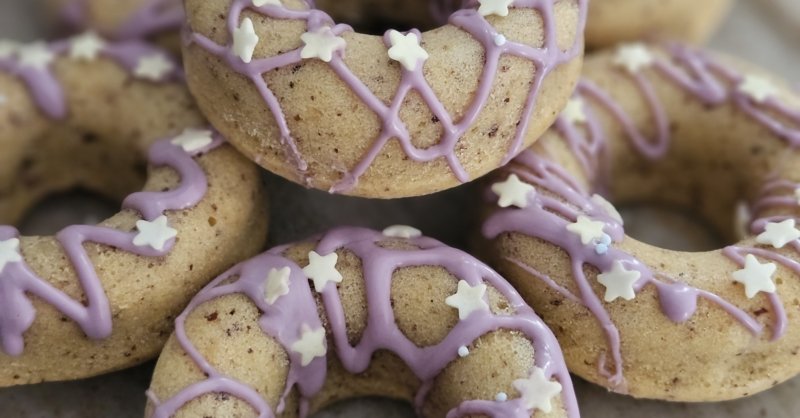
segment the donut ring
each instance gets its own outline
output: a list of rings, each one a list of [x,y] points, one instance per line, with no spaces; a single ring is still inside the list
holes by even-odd
[[[796,225],[800,210],[800,99],[772,76],[739,61],[678,45],[650,46],[635,44],[588,58],[583,82],[554,129],[507,168],[492,187],[492,206],[482,228],[490,257],[527,300],[557,332],[572,372],[586,379],[632,396],[682,401],[717,401],[755,394],[798,374],[800,366],[794,359],[800,345],[800,326],[792,304],[800,294],[800,232]],[[621,217],[607,200],[593,193],[606,190],[619,202],[655,202],[670,207],[693,208],[732,244],[715,251],[689,253],[658,248],[625,235]],[[744,201],[750,215],[736,219],[734,207]],[[733,233],[744,229],[745,238]]]
[[[142,192],[133,193],[123,200],[123,211],[96,226],[72,225],[51,237],[21,236],[13,226],[0,227],[0,387],[87,377],[140,363],[156,355],[171,332],[172,321],[197,290],[230,265],[261,250],[265,242],[266,220],[259,169],[209,131],[189,130],[171,140],[155,141],[182,129],[205,124],[167,53],[138,42],[115,44],[82,37],[53,43],[0,48],[0,97],[0,224],[15,223],[29,207],[47,195],[79,186],[121,200],[124,192],[139,189],[144,179],[143,170],[148,162],[151,168]]]
[[[673,0],[669,1],[651,0],[594,0],[590,3],[586,31],[586,43],[588,48],[597,49],[612,46],[622,42],[636,41],[649,37],[662,37],[668,39],[696,43],[703,43],[707,41],[726,16],[732,3],[730,0],[710,0],[699,2],[688,0]]]
[[[579,74],[583,43],[581,38],[586,0],[514,0],[487,0],[467,2],[467,7],[452,14],[449,24],[423,34],[414,29],[406,34],[391,30],[383,37],[358,33],[302,0],[260,1],[256,7],[252,0],[191,0],[186,3],[190,44],[184,49],[188,82],[200,106],[214,125],[243,153],[267,169],[293,181],[331,192],[377,198],[389,198],[427,194],[452,187],[484,174],[507,161],[530,144],[549,126],[568,98]],[[421,9],[428,2],[417,0]]]
[[[108,39],[119,40],[128,40],[154,38],[176,50],[180,49],[177,35],[185,19],[181,0],[131,0],[127,1],[111,0],[48,0],[50,10],[53,10],[57,18],[71,29],[78,30],[92,30]]]
[[[395,226],[381,233],[361,228],[339,228],[313,240],[276,248],[233,268],[200,292],[176,321],[176,331],[165,348],[154,373],[146,416],[156,418],[177,416],[304,417],[338,400],[362,396],[382,396],[413,401],[421,417],[446,417],[486,416],[510,418],[579,416],[572,385],[554,336],[505,280],[471,256],[423,236],[411,227]]]

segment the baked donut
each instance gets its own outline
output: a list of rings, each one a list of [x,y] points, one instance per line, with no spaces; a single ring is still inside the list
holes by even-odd
[[[587,0],[486,0],[466,2],[466,7],[451,14],[448,24],[426,32],[389,30],[382,36],[358,33],[305,0],[187,0],[189,42],[184,49],[188,82],[200,106],[213,123],[240,151],[267,169],[300,184],[337,193],[376,198],[391,198],[427,194],[459,185],[500,166],[532,143],[552,122],[567,101],[579,74],[583,48],[582,33]],[[324,0],[316,5],[348,17],[379,6],[366,1],[333,2]],[[400,10],[416,10],[416,17],[430,6],[426,0],[408,1]]]
[[[499,174],[488,194],[492,203],[482,227],[487,253],[497,267],[556,332],[572,372],[615,391],[639,397],[683,401],[716,401],[748,396],[767,389],[799,373],[800,325],[796,307],[800,289],[800,231],[796,224],[800,211],[800,98],[775,77],[736,59],[675,44],[661,46],[633,44],[587,58],[585,72],[576,94],[552,130]],[[731,245],[710,252],[681,252],[646,244],[626,235],[622,218],[607,200],[599,192],[618,203],[649,204],[692,210]],[[742,203],[749,215],[739,220],[735,214]],[[740,228],[748,232],[744,238],[736,235]]]
[[[124,202],[122,211],[96,226],[72,225],[53,236],[22,236],[12,225],[0,227],[0,387],[87,377],[140,363],[157,355],[172,329],[172,321],[194,294],[220,272],[263,249],[267,229],[259,169],[222,142],[219,135],[200,128],[205,124],[167,53],[138,42],[111,44],[96,38],[82,37],[48,44],[0,45],[0,225],[17,223],[27,210],[46,196],[78,187]]]
[[[661,37],[672,40],[697,43],[705,43],[727,14],[732,2],[728,0],[708,0],[700,2],[689,0],[592,0],[590,4],[586,30],[586,46],[593,49],[612,46],[622,42],[629,42],[651,37]]]
[[[70,29],[79,31],[92,30],[108,39],[121,40],[127,40],[153,38],[179,50],[179,31],[185,19],[181,0],[48,0],[48,6],[55,16]]]
[[[364,396],[381,396],[412,401],[421,417],[579,417],[579,413],[570,378],[553,334],[502,277],[469,255],[422,236],[414,227],[394,226],[382,233],[362,228],[339,228],[315,239],[276,248],[230,269],[198,294],[176,321],[176,330],[158,361],[151,386],[146,416],[156,418],[199,416],[276,417],[304,417],[338,400]]]

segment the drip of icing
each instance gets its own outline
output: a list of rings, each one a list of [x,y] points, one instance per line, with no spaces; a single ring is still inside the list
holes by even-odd
[[[350,251],[362,260],[369,321],[361,339],[355,347],[349,344],[343,307],[336,286],[327,286],[322,293],[322,303],[331,331],[337,357],[348,372],[357,374],[367,369],[375,351],[389,350],[403,360],[422,383],[415,397],[415,406],[420,412],[437,376],[449,364],[459,358],[459,347],[468,346],[487,333],[500,329],[516,330],[531,339],[535,347],[535,363],[549,379],[555,378],[563,386],[562,399],[570,417],[577,418],[579,413],[569,375],[555,337],[508,283],[488,267],[462,252],[425,237],[408,239],[420,249],[402,251],[383,248],[380,243],[388,239],[379,232],[357,228],[339,228],[319,238],[315,252],[329,254],[338,250]],[[212,393],[225,393],[247,402],[261,418],[274,417],[284,411],[284,400],[296,385],[301,396],[300,417],[308,415],[310,399],[322,389],[327,375],[327,363],[324,357],[316,358],[306,366],[301,366],[300,358],[288,348],[299,338],[299,331],[304,325],[316,330],[322,325],[308,279],[298,265],[283,256],[286,246],[272,250],[235,267],[217,279],[197,295],[187,308],[176,320],[176,337],[182,348],[208,378],[186,388],[170,399],[159,401],[151,391],[148,395],[156,407],[152,418],[168,418],[193,399]],[[186,319],[200,304],[230,294],[244,294],[263,312],[259,322],[264,333],[276,339],[290,354],[290,368],[281,402],[273,408],[253,388],[217,371],[190,341],[185,328]],[[420,348],[402,333],[395,321],[390,297],[393,272],[400,268],[427,265],[442,266],[455,276],[473,285],[484,283],[497,289],[509,302],[515,313],[511,315],[495,315],[488,311],[478,311],[458,323],[443,341],[434,346]],[[495,418],[526,418],[531,415],[518,398],[502,402],[494,400],[473,400],[465,402],[447,413],[447,418],[455,418],[481,412]],[[269,305],[264,298],[264,271],[290,268],[290,292]]]
[[[105,245],[144,257],[162,257],[170,253],[175,239],[170,240],[164,250],[160,251],[147,247],[139,247],[133,244],[135,233],[99,226],[74,225],[63,229],[56,236],[77,276],[84,294],[86,303],[71,298],[39,276],[23,261],[8,264],[0,272],[0,335],[4,352],[14,356],[22,355],[24,348],[24,334],[33,324],[36,314],[29,295],[36,296],[77,323],[89,339],[106,339],[112,333],[112,313],[100,279],[84,246],[88,242]],[[186,153],[182,148],[165,141],[156,142],[149,151],[149,160],[152,165],[172,168],[180,175],[181,183],[176,189],[162,192],[142,192],[131,195],[124,201],[124,208],[141,213],[145,220],[151,221],[168,211],[187,209],[196,205],[206,193],[207,183],[205,173],[192,157],[209,151],[219,146],[223,141],[218,137],[212,144],[192,154]],[[12,226],[0,226],[0,241],[18,238],[20,233]],[[24,245],[21,252],[24,257]]]
[[[140,8],[138,9],[115,29],[103,34],[111,39],[120,40],[128,40],[141,39],[157,34],[173,30],[178,31],[184,23],[185,17],[181,0],[143,0]],[[61,18],[69,27],[77,29],[86,29],[89,25],[89,0],[71,0],[64,5],[61,11]]]
[[[66,98],[61,84],[52,70],[52,63],[45,68],[41,69],[21,64],[16,55],[5,58],[0,58],[0,72],[4,72],[20,78],[26,85],[37,105],[46,116],[53,119],[62,119],[66,117],[68,112]],[[144,57],[160,55],[174,63],[162,50],[139,41],[128,41],[110,44],[105,44],[100,51],[100,55],[114,61],[128,72],[132,74]],[[67,39],[51,43],[46,47],[55,57],[65,55],[69,50],[71,40]],[[177,65],[165,76],[165,80],[181,78],[182,74]]]
[[[591,199],[591,195],[564,169],[530,150],[521,154],[508,168],[523,180],[550,193],[535,193],[526,209],[498,209],[483,225],[484,236],[491,239],[505,232],[517,232],[544,240],[566,251],[572,261],[572,273],[579,290],[578,296],[541,273],[517,260],[510,260],[567,298],[584,306],[596,317],[606,336],[614,363],[613,372],[606,371],[604,354],[600,360],[600,371],[618,391],[625,391],[619,331],[586,277],[583,268],[588,263],[602,272],[609,271],[614,261],[621,261],[628,270],[638,271],[641,275],[634,288],[637,293],[649,284],[653,284],[659,296],[662,312],[673,322],[682,323],[690,319],[696,311],[698,298],[702,298],[720,307],[752,333],[761,334],[764,327],[746,312],[712,293],[674,280],[652,271],[632,255],[613,247],[603,255],[599,255],[592,246],[583,245],[575,235],[564,233],[568,224],[583,215],[605,223],[604,230],[612,239],[612,245],[624,240],[624,230],[615,217]],[[576,95],[592,100],[583,100],[587,135],[582,135],[576,127],[561,118],[556,123],[555,128],[567,142],[590,178],[599,178],[594,188],[601,188],[608,179],[608,167],[604,163],[607,138],[597,115],[601,110],[607,112],[619,123],[637,151],[646,158],[655,159],[663,158],[671,142],[667,112],[657,96],[650,80],[642,72],[631,75],[653,113],[657,134],[655,139],[648,139],[640,132],[624,109],[606,92],[587,80],[580,82]],[[659,73],[709,106],[719,106],[732,103],[741,111],[782,139],[792,148],[800,147],[800,111],[794,110],[772,97],[760,105],[755,105],[734,88],[744,78],[703,53],[678,45],[672,45],[667,48],[674,60],[657,59],[653,66]],[[776,196],[775,191],[794,193],[800,185],[778,179],[766,183],[762,190],[762,198],[752,206],[757,210],[775,207],[788,207],[796,210],[800,206],[797,197]],[[743,267],[745,254],[750,254],[779,263],[800,276],[800,263],[770,249],[729,246],[721,252],[737,264]],[[783,304],[777,294],[766,294],[775,319],[771,338],[778,339],[785,333],[787,317]],[[762,231],[766,222],[787,219],[781,215],[752,221],[751,228],[755,234]],[[794,129],[775,117],[775,113],[797,125]],[[789,246],[800,254],[800,242],[791,242]],[[497,198],[487,193],[490,199]]]
[[[510,41],[497,45],[496,40],[498,34],[495,28],[475,10],[476,1],[464,2],[465,8],[456,11],[449,16],[450,24],[468,33],[484,47],[486,64],[472,102],[465,110],[459,122],[450,115],[425,78],[422,64],[412,71],[404,70],[397,92],[389,105],[385,104],[347,67],[341,53],[335,53],[329,65],[336,74],[382,121],[382,132],[369,148],[360,162],[330,189],[334,193],[346,193],[356,186],[359,178],[363,175],[391,139],[398,139],[405,154],[414,161],[427,162],[444,158],[457,178],[462,182],[469,181],[469,176],[456,155],[458,140],[470,130],[488,101],[498,69],[499,61],[504,54],[531,60],[536,65],[536,73],[531,83],[532,87],[511,146],[504,161],[504,165],[520,152],[543,81],[554,69],[578,56],[582,50],[582,41],[578,41],[569,51],[563,52],[558,46],[553,11],[554,0],[515,0],[512,7],[536,9],[541,13],[545,28],[544,47],[537,48]],[[193,33],[189,39],[226,62],[233,70],[249,79],[255,85],[276,121],[281,137],[305,182],[310,183],[311,179],[306,176],[307,164],[300,153],[288,127],[288,122],[277,99],[265,81],[264,74],[277,69],[302,63],[301,48],[274,56],[245,63],[232,50],[229,45],[218,45],[201,34]],[[228,15],[228,30],[232,37],[244,10],[251,10],[266,17],[284,20],[305,20],[309,33],[329,26],[335,36],[354,30],[346,25],[336,24],[330,16],[314,7],[313,3],[307,2],[308,10],[292,10],[276,5],[253,6],[252,0],[233,0]],[[417,148],[398,113],[406,98],[413,91],[417,92],[441,124],[444,134],[437,145],[423,149]],[[579,29],[583,28],[586,10],[586,0],[577,0],[581,15]],[[388,31],[383,39],[390,47]],[[421,39],[420,31],[413,30],[415,34]],[[446,4],[437,10],[448,8]]]

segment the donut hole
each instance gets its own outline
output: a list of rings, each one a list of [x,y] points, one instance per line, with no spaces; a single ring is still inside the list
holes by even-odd
[[[414,29],[425,31],[439,26],[441,22],[437,22],[437,16],[446,16],[459,7],[450,4],[446,1],[409,0],[316,0],[317,8],[322,10],[331,15],[337,22],[348,24],[361,33],[377,35],[383,35],[387,30],[392,29],[403,31]]]
[[[7,182],[0,183],[0,223],[18,226],[23,234],[49,235],[71,224],[94,224],[109,217],[117,212],[126,196],[142,188],[146,179],[146,165],[144,153],[130,142],[91,132],[59,127],[27,143],[25,147],[9,150]]]

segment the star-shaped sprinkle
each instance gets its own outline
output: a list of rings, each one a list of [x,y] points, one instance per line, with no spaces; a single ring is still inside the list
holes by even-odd
[[[478,12],[484,17],[488,16],[493,15],[504,17],[508,16],[510,7],[515,0],[479,0],[480,6]]]
[[[304,324],[302,327],[302,331],[301,338],[290,347],[292,351],[301,355],[301,365],[304,367],[309,365],[316,357],[324,357],[327,353],[325,337],[326,336],[325,329],[321,327],[312,331],[308,325]]]
[[[20,46],[19,43],[10,40],[0,39],[0,59],[9,58],[15,54],[18,50]]]
[[[141,57],[136,66],[133,73],[136,77],[147,80],[154,81],[162,81],[168,74],[174,70],[175,65],[161,53],[156,53]]]
[[[587,122],[587,116],[585,110],[585,105],[584,100],[578,97],[574,97],[569,100],[561,115],[564,121],[571,125],[583,124]]]
[[[244,63],[251,63],[257,44],[258,45],[260,39],[258,35],[256,34],[253,22],[250,18],[244,18],[238,28],[234,29],[233,34],[233,41],[232,50]]]
[[[774,222],[770,222],[765,225],[765,231],[756,237],[756,241],[761,244],[770,245],[778,249],[782,248],[787,244],[800,238],[800,230],[796,227],[796,223],[795,219],[788,219],[778,223]]]
[[[752,75],[746,75],[737,88],[738,91],[757,103],[762,103],[769,98],[777,95],[779,91],[777,87],[769,80],[763,77]]]
[[[495,401],[500,402],[506,402],[508,399],[508,395],[504,392],[499,392],[495,397]]]
[[[253,0],[253,5],[257,7],[261,7],[265,5],[273,5],[280,6],[282,5],[280,0]]]
[[[17,263],[22,261],[22,257],[19,251],[19,247],[20,243],[19,239],[15,238],[11,238],[11,239],[0,241],[0,273],[2,273],[6,266],[11,263]]]
[[[634,74],[645,68],[649,67],[655,62],[655,58],[646,45],[639,43],[635,43],[631,44],[627,44],[619,47],[613,61],[615,65],[625,68],[629,72]]]
[[[533,371],[527,379],[518,379],[513,382],[513,386],[520,394],[523,407],[528,410],[533,411],[538,409],[545,413],[550,413],[552,410],[551,399],[561,393],[562,387],[560,383],[551,380],[546,377],[543,369],[535,366]]]
[[[773,293],[777,290],[772,278],[777,268],[774,263],[761,264],[753,254],[748,254],[745,259],[745,267],[732,273],[733,279],[737,282],[742,283],[745,287],[746,296],[751,299],[756,296],[759,292]]]
[[[139,232],[133,239],[133,245],[141,247],[148,246],[158,251],[163,251],[167,242],[177,236],[178,231],[168,226],[168,218],[162,214],[152,222],[144,220],[136,221],[136,227]]]
[[[468,347],[462,345],[462,346],[459,347],[457,352],[458,352],[459,357],[463,358],[467,357],[470,353]]]
[[[105,46],[105,42],[93,32],[87,32],[71,39],[69,53],[70,57],[74,59],[90,61],[96,59]]]
[[[522,182],[516,174],[510,174],[506,181],[493,184],[491,189],[495,194],[499,196],[498,205],[504,209],[513,205],[520,208],[524,208],[528,206],[528,198],[530,194],[535,193],[535,189],[532,185]]]
[[[420,46],[420,41],[418,37],[415,33],[409,33],[404,35],[400,32],[395,30],[389,30],[389,39],[392,46],[388,49],[388,54],[391,59],[399,62],[408,71],[412,71],[416,70],[419,63],[424,63],[429,57],[428,52]]]
[[[192,153],[200,150],[210,145],[213,141],[213,132],[209,130],[195,129],[187,128],[182,133],[171,140],[172,144],[181,147],[186,153]]]
[[[507,42],[507,38],[502,34],[496,34],[493,39],[495,45],[499,47],[504,46]]]
[[[615,221],[621,225],[625,223],[621,215],[614,205],[602,196],[598,194],[594,194],[590,199],[591,202],[596,205],[603,209],[610,218]]]
[[[306,59],[314,58],[319,59],[325,62],[330,62],[335,51],[343,50],[346,46],[346,41],[333,33],[330,27],[323,27],[313,32],[307,32],[300,36],[305,45],[301,51],[301,58]]]
[[[422,232],[418,229],[410,226],[402,225],[396,225],[385,228],[382,232],[384,236],[393,238],[397,238],[410,239],[417,238],[422,236]]]
[[[483,310],[489,310],[489,307],[484,298],[487,288],[486,284],[479,284],[475,286],[470,286],[465,280],[459,280],[457,293],[445,299],[447,305],[457,309],[459,313],[459,320],[466,320],[472,312]]]
[[[316,292],[322,292],[329,282],[342,283],[343,277],[336,268],[336,264],[338,260],[338,254],[334,252],[325,256],[321,256],[316,251],[311,251],[308,256],[310,262],[303,270],[306,276],[313,281]]]
[[[604,232],[605,223],[600,221],[595,221],[588,217],[583,215],[579,215],[576,222],[568,225],[566,227],[568,231],[580,236],[582,244],[587,245],[593,241],[602,238],[605,233]]]
[[[290,290],[289,287],[289,282],[291,270],[289,267],[284,267],[280,269],[272,268],[268,273],[264,291],[266,304],[272,305],[281,297],[288,294]]]
[[[22,67],[27,67],[42,70],[46,69],[52,62],[55,58],[55,56],[48,46],[42,42],[39,42],[20,47],[17,51],[19,62]]]
[[[641,276],[641,272],[634,270],[627,270],[620,260],[614,260],[611,271],[603,273],[598,275],[598,281],[605,286],[606,290],[604,298],[605,302],[612,302],[620,297],[626,300],[631,300],[635,298],[634,284],[638,281]]]

